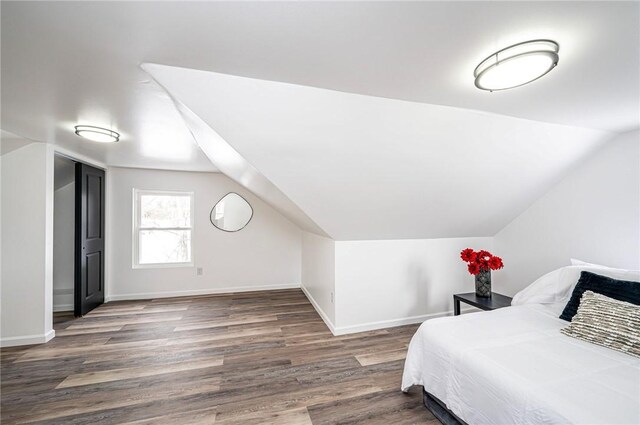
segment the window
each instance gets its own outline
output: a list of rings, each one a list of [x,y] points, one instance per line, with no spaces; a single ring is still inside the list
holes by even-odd
[[[133,267],[159,267],[192,266],[193,201],[193,193],[187,192],[150,191],[134,189],[134,208]]]

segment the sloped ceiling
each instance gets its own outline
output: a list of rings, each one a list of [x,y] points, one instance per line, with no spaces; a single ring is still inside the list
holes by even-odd
[[[606,132],[546,123],[462,109],[368,96],[159,65],[147,64],[143,67],[180,102],[201,118],[243,157],[284,193],[330,236],[338,240],[491,236],[502,228],[549,188],[566,170],[599,147],[611,134]],[[214,163],[225,159],[211,156]]]
[[[304,230],[323,236],[328,236],[321,228],[280,190],[232,147],[214,130],[197,115],[179,101],[174,99],[175,106],[182,115],[189,130],[203,151],[222,172],[261,198]]]
[[[640,2],[161,2],[1,2],[1,128],[31,140],[51,143],[108,165],[205,171],[217,169],[197,145],[173,101],[194,112],[245,160],[244,169],[254,169],[280,193],[326,232],[337,239],[475,236],[490,235],[515,216],[580,159],[596,149],[607,136],[603,131],[622,132],[639,127]],[[498,48],[532,38],[552,38],[560,44],[560,66],[534,84],[499,93],[485,93],[473,87],[472,71],[478,62]],[[73,135],[74,124],[94,124],[112,128],[124,135],[117,145],[97,145]],[[143,62],[171,65],[208,72],[158,68],[151,73],[168,88],[168,93],[139,67]]]

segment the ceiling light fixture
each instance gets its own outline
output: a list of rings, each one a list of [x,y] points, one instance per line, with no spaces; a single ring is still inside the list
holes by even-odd
[[[527,84],[540,78],[552,70],[558,63],[559,58],[558,54],[559,46],[555,41],[541,39],[519,43],[500,50],[494,53],[481,62],[474,71],[475,86],[481,90],[494,91],[510,89]]]
[[[120,134],[114,131],[107,129],[99,127],[86,125],[76,125],[75,128],[75,134],[82,137],[96,142],[104,143],[108,143],[119,142]]]

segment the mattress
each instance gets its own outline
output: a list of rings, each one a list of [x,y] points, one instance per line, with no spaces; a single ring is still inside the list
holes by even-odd
[[[559,330],[568,324],[557,317],[562,306],[545,306],[537,304],[507,307],[499,310],[428,320],[420,326],[410,343],[403,373],[402,390],[406,391],[413,385],[423,385],[426,390],[445,403],[448,409],[468,424],[640,424],[640,360],[629,355],[562,335]]]

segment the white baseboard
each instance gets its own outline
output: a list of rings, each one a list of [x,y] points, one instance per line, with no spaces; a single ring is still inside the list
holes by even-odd
[[[53,312],[62,312],[73,311],[74,309],[74,305],[72,304],[61,304],[59,305],[54,305],[53,308]]]
[[[305,287],[301,285],[300,287],[314,308],[318,313],[329,329],[333,335],[337,335],[336,332],[335,327],[331,321],[328,316]]]
[[[368,331],[388,328],[412,324],[421,323],[427,320],[440,317],[450,316],[454,315],[452,310],[450,311],[433,313],[422,315],[403,318],[379,321],[347,326],[336,327],[334,333],[336,336],[349,334]],[[461,309],[461,313],[469,312],[475,310],[474,308],[468,308],[464,309]]]
[[[396,319],[372,322],[355,325],[336,327],[306,288],[301,285],[300,287],[314,308],[318,313],[334,336],[338,336],[343,335],[374,330],[389,328],[411,324],[421,323],[429,319],[440,317],[453,316],[453,310],[444,312],[433,313],[422,315]],[[461,309],[461,313],[476,311],[480,311],[472,307]]]
[[[129,300],[144,300],[162,298],[168,298],[188,296],[209,295],[259,291],[290,289],[295,289],[300,288],[300,283],[291,283],[289,284],[251,286],[237,287],[213,288],[193,290],[140,293],[129,294],[109,295],[105,296],[105,302]]]
[[[45,334],[39,335],[30,335],[14,337],[2,338],[0,340],[0,347],[9,347],[27,345],[41,344],[45,343],[49,341],[55,337],[55,330],[51,330]]]

